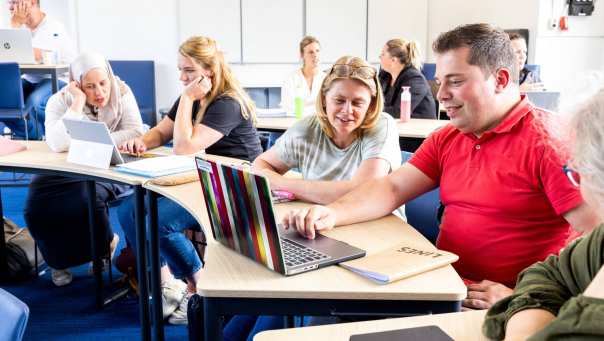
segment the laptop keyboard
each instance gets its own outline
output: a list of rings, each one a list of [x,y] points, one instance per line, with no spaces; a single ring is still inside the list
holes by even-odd
[[[281,241],[281,245],[284,257],[285,264],[289,267],[307,264],[328,259],[331,257],[323,253],[308,247],[299,244],[292,241],[288,239],[282,238]]]

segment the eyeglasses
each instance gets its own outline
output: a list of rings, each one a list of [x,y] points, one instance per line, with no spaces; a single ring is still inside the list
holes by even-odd
[[[367,66],[353,66],[346,64],[334,64],[330,71],[330,75],[332,73],[339,77],[355,77],[365,79],[371,79],[376,75],[376,71],[373,67]]]
[[[580,176],[577,172],[566,165],[564,165],[563,168],[564,173],[565,173],[569,180],[575,187],[579,187],[580,185]]]

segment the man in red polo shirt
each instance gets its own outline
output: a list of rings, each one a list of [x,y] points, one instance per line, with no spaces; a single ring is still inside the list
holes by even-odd
[[[295,228],[309,238],[314,238],[315,231],[378,218],[390,213],[398,206],[440,185],[441,200],[445,208],[436,247],[459,254],[460,260],[453,265],[468,285],[468,298],[462,303],[465,308],[484,309],[511,293],[518,273],[526,267],[560,251],[570,233],[569,224],[578,230],[588,230],[598,225],[598,218],[590,208],[584,204],[579,191],[568,182],[562,169],[564,163],[553,149],[539,117],[547,114],[535,107],[519,92],[517,67],[513,50],[507,36],[503,31],[486,24],[472,24],[458,27],[440,35],[433,45],[436,56],[436,77],[440,85],[438,99],[446,109],[452,123],[428,137],[409,162],[388,176],[360,187],[327,206],[314,206],[309,209],[290,212],[284,219],[284,226]]]

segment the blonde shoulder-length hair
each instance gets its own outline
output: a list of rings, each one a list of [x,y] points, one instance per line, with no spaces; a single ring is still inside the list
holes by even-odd
[[[361,83],[367,87],[371,94],[371,101],[364,120],[360,126],[355,132],[357,138],[363,136],[364,132],[375,127],[383,110],[383,96],[382,91],[375,68],[361,58],[349,56],[343,56],[336,61],[323,81],[321,87],[316,103],[317,116],[323,132],[331,138],[334,138],[334,131],[332,126],[329,122],[326,111],[326,94],[335,82],[345,79],[353,79]],[[344,72],[339,72],[342,68]]]
[[[184,56],[191,58],[202,67],[211,71],[212,75],[212,87],[210,91],[206,96],[207,100],[200,108],[197,114],[195,122],[196,124],[200,123],[207,108],[208,104],[213,102],[217,98],[223,96],[227,96],[236,100],[240,105],[241,109],[241,113],[244,119],[251,119],[254,125],[256,125],[256,109],[254,103],[246,92],[245,92],[225,61],[223,53],[218,48],[215,40],[202,36],[192,36],[180,45],[179,49],[179,53]]]

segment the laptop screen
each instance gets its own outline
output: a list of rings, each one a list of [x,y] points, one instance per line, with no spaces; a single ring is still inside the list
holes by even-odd
[[[281,254],[281,246],[270,193],[268,181],[263,177],[237,167],[223,164],[217,162],[196,157],[197,168],[207,209],[215,239],[224,245],[256,261],[277,272],[285,273],[285,267]]]

